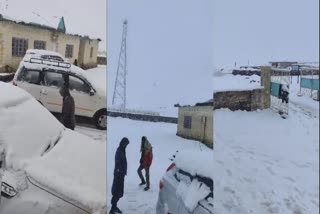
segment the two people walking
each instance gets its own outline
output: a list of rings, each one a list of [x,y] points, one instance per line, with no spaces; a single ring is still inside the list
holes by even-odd
[[[118,200],[123,197],[124,189],[124,179],[127,174],[127,165],[126,152],[126,148],[129,143],[128,138],[123,138],[120,142],[119,146],[117,149],[115,156],[115,160],[114,177],[112,187],[112,197],[111,202],[112,208],[111,206],[110,214],[121,213],[123,212],[117,207]],[[141,152],[140,164],[137,171],[141,181],[140,185],[147,185],[144,189],[146,191],[150,189],[150,167],[152,163],[153,156],[151,144],[144,135],[141,140],[140,152]],[[143,177],[142,172],[143,169],[145,169],[145,174],[146,178]]]

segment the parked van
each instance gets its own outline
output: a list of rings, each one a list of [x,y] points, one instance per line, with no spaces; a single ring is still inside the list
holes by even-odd
[[[105,91],[100,91],[93,82],[91,82],[86,78],[82,69],[69,63],[59,54],[51,51],[29,49],[23,58],[13,80],[13,84],[27,91],[44,106],[51,112],[57,113],[61,113],[62,109],[62,98],[58,90],[67,82],[75,102],[75,115],[92,118],[99,129],[106,129],[106,95]]]

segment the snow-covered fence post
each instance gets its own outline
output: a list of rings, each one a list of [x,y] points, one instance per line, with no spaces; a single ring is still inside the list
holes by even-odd
[[[271,88],[271,67],[267,66],[263,66],[262,68],[261,66],[261,86],[265,87],[264,88],[264,108],[270,108],[271,104],[270,90]]]

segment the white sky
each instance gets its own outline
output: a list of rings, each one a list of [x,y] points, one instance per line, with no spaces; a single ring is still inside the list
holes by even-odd
[[[250,64],[264,64],[272,60],[280,60],[319,61],[319,0],[224,0],[222,1],[214,1],[213,19],[214,21],[214,35],[213,39],[214,43],[214,63],[216,67],[233,66],[236,61],[238,65],[248,65],[248,59]]]
[[[47,25],[54,27],[58,27],[59,19],[60,17],[64,16],[67,33],[71,33],[83,35],[87,35],[93,38],[98,38],[102,39],[99,49],[102,51],[106,51],[106,7],[106,0],[0,0],[0,13],[12,18],[28,22],[34,22]],[[9,7],[6,7],[7,3]]]
[[[110,103],[113,93],[113,86],[115,79],[122,34],[122,22],[126,17],[128,20],[128,68],[127,89],[128,103],[129,107],[151,109],[172,106],[178,102],[183,102],[187,104],[194,104],[194,102],[205,101],[212,97],[212,83],[210,74],[213,70],[213,51],[212,0],[204,0],[200,1],[188,0],[163,0],[159,1],[141,0],[108,0],[108,95]]]

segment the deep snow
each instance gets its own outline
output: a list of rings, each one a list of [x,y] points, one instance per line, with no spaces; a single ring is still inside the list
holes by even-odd
[[[124,197],[119,202],[119,208],[125,212],[123,213],[138,214],[144,213],[147,214],[154,214],[158,196],[159,187],[159,183],[166,170],[171,163],[171,159],[178,149],[180,151],[185,150],[202,151],[206,154],[213,150],[198,142],[184,139],[176,136],[176,125],[172,124],[135,121],[127,119],[108,117],[108,124],[107,149],[108,164],[107,162],[107,201],[108,208],[110,208],[111,192],[111,187],[113,179],[114,161],[115,153],[120,141],[124,137],[128,137],[130,142],[126,150],[128,165],[128,172],[125,181]],[[153,161],[150,170],[150,176],[151,186],[150,190],[146,192],[138,185],[140,182],[137,172],[139,166],[140,152],[140,144],[142,135],[146,135],[153,147]]]
[[[297,81],[294,77],[290,89],[289,118],[283,119],[276,113],[271,110],[267,110],[252,112],[239,111],[233,112],[223,109],[214,111],[214,140],[215,144],[214,153],[215,202],[215,214],[222,214],[227,213],[236,214],[257,213],[261,214],[274,213],[288,214],[295,213],[319,213],[319,103],[306,96],[302,97],[297,96]]]

